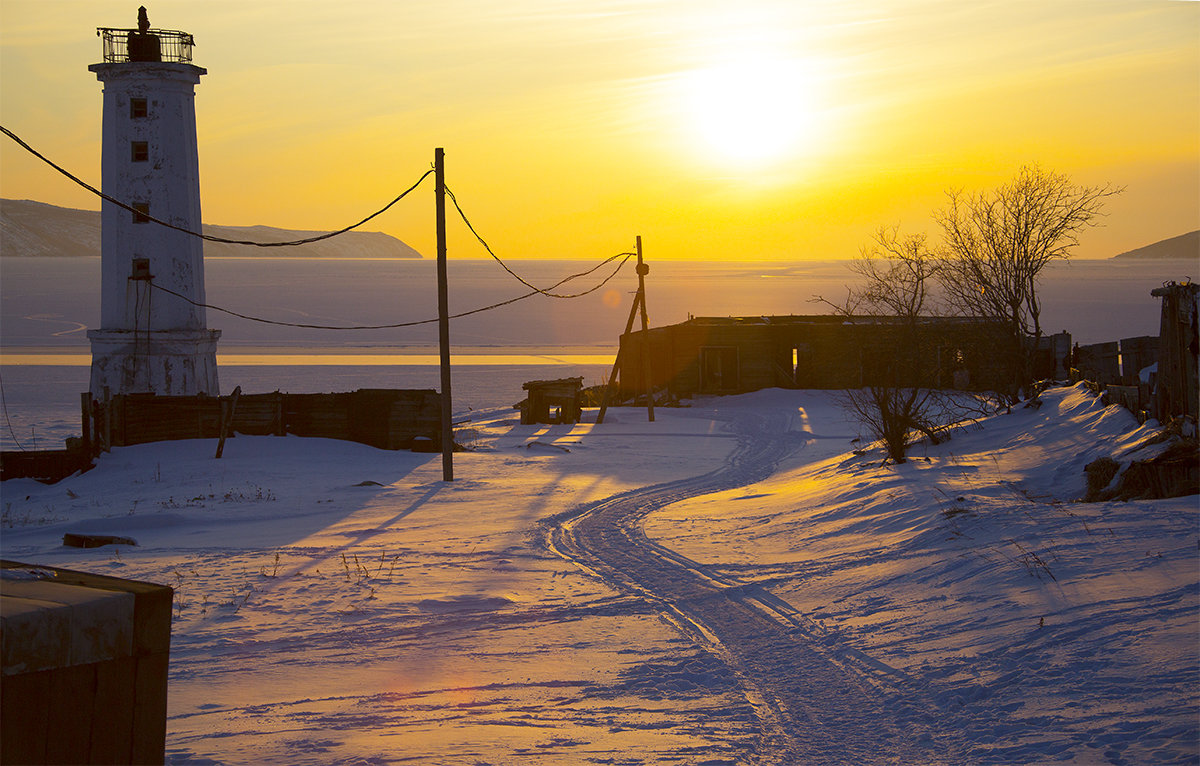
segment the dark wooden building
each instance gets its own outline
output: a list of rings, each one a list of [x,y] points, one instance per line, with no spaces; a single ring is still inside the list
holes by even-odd
[[[992,356],[1004,329],[983,320],[967,318],[923,318],[915,329],[892,317],[792,316],[696,317],[682,323],[623,335],[620,342],[621,367],[619,389],[623,399],[643,390],[644,360],[649,360],[651,387],[675,397],[703,394],[742,393],[771,387],[835,389],[860,387],[873,384],[916,385],[946,388],[982,388],[995,380],[1000,368]],[[897,377],[897,361],[904,360],[904,371]],[[648,342],[649,354],[642,352]]]
[[[1200,413],[1200,377],[1197,372],[1200,367],[1200,284],[1184,283],[1171,283],[1152,290],[1151,295],[1162,299],[1157,380],[1155,393],[1154,416],[1164,424],[1176,417],[1185,417],[1195,423]]]

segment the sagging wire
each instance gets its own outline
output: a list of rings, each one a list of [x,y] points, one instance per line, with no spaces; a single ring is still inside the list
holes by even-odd
[[[554,298],[570,299],[585,295],[597,288],[582,293],[570,294],[561,294],[549,292],[564,283],[559,283],[546,290],[537,287],[522,277],[510,268],[492,249],[477,231],[466,216],[450,188],[446,186],[445,193],[449,197],[463,222],[489,255],[509,274],[522,284],[539,294]],[[635,253],[622,253],[615,257],[625,256],[630,257],[636,255]]]
[[[0,124],[0,130],[23,148],[75,183],[103,199],[137,215],[140,220],[145,220],[210,242],[261,247],[282,247],[304,245],[332,238],[360,227],[385,212],[417,188],[434,170],[428,170],[411,186],[382,208],[355,223],[337,230],[304,239],[281,242],[263,242],[223,238],[198,232],[169,223],[137,209],[97,189],[55,163],[40,153],[14,133]]]
[[[189,297],[151,281],[151,287],[181,299],[194,306],[221,312],[245,320],[279,326],[325,330],[372,330],[402,328],[435,323],[440,320],[436,318],[405,322],[376,325],[363,325],[347,326],[298,323],[268,319],[240,313],[220,306],[196,301]],[[619,258],[623,259],[612,272],[599,283],[585,291],[569,296],[554,296],[558,297],[581,297],[599,290],[615,277],[633,254],[629,253],[619,253],[604,260],[586,271],[566,277],[550,288],[556,288],[569,281],[589,275],[605,265]],[[447,318],[454,319],[461,318],[503,307],[540,294],[548,294],[544,291],[536,289],[530,292],[498,303],[451,315]]]
[[[547,290],[541,289],[519,276],[496,255],[471,224],[451,191],[447,187],[446,192],[467,227],[489,254],[511,275],[532,291],[505,301],[453,315],[448,318],[460,318],[506,306],[539,294],[560,299],[570,299],[582,297],[598,290],[612,280],[634,253],[625,252],[609,257],[588,270],[562,279]],[[331,238],[350,231],[361,226],[389,209],[417,188],[435,169],[428,170],[411,186],[382,208],[356,223],[338,230],[299,240],[283,242],[262,242],[222,238],[193,231],[156,218],[95,188],[43,155],[9,129],[0,124],[0,130],[24,149],[72,181],[103,199],[135,214],[141,218],[206,241],[219,243],[263,247],[279,247],[303,245]],[[243,319],[273,325],[311,329],[336,330],[368,330],[410,327],[437,322],[436,318],[416,321],[375,325],[337,326],[286,322],[247,315],[218,306],[201,302],[150,281],[151,287],[175,296],[195,306],[210,309]],[[568,282],[591,274],[601,267],[619,258],[623,258],[614,271],[598,284],[584,291],[568,294],[553,293],[553,290]]]
[[[0,409],[2,409],[4,417],[8,430],[13,441],[21,452],[27,451],[22,445],[17,437],[13,426],[11,422],[7,408],[6,399],[4,392],[2,375],[0,375]]]

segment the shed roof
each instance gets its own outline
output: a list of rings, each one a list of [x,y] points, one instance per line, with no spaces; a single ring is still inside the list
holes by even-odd
[[[680,325],[705,326],[767,326],[830,325],[887,325],[904,323],[904,317],[871,315],[848,316],[838,315],[761,315],[763,316],[719,317],[692,317]],[[978,317],[941,317],[930,316],[918,318],[924,323],[935,324],[963,324],[988,323],[992,320]]]

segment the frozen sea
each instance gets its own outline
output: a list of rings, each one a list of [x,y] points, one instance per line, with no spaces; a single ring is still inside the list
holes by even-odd
[[[99,325],[99,258],[0,258],[0,372],[6,421],[0,427],[0,441],[7,450],[16,445],[55,448],[78,430],[79,393],[87,389],[89,354],[85,330]],[[567,301],[539,296],[451,321],[454,408],[460,418],[475,410],[510,405],[522,399],[521,382],[541,378],[583,375],[586,385],[604,381],[637,284],[629,263],[609,283],[585,296]],[[373,387],[440,388],[436,355],[436,323],[388,330],[316,330],[253,322],[210,309],[208,326],[222,331],[219,360],[222,392],[239,385],[247,394],[270,391],[321,392]],[[207,302],[236,312],[278,321],[346,326],[415,322],[436,317],[436,274],[433,260],[211,258],[206,261]],[[853,278],[844,261],[751,262],[651,261],[646,301],[651,326],[678,323],[692,316],[720,316],[828,313],[813,298],[840,299]],[[1053,264],[1042,283],[1044,325],[1048,332],[1068,331],[1082,345],[1158,333],[1159,303],[1149,292],[1164,282],[1200,276],[1200,261],[1092,260]],[[468,260],[449,263],[450,312],[466,312],[521,296],[529,291],[491,261]],[[512,262],[512,268],[534,284],[544,288],[595,263],[544,260]],[[614,267],[609,266],[559,287],[559,292],[580,292],[598,284]]]

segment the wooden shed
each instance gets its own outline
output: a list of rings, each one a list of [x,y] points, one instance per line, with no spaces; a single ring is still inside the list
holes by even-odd
[[[1158,351],[1158,369],[1154,408],[1154,416],[1163,424],[1176,417],[1186,417],[1195,423],[1200,412],[1200,384],[1198,374],[1200,355],[1200,284],[1183,284],[1171,283],[1151,291],[1151,296],[1163,298]]]
[[[675,397],[703,394],[742,393],[771,387],[832,389],[853,388],[879,383],[944,387],[981,386],[994,379],[999,368],[989,351],[1004,331],[996,324],[973,318],[923,318],[915,329],[893,317],[795,316],[695,317],[683,323],[625,334],[621,339],[620,396],[626,399],[642,389],[644,359],[649,359],[651,387]],[[905,359],[915,362],[897,379],[895,362],[899,347],[907,348]],[[649,354],[642,355],[645,343],[649,344]]]

